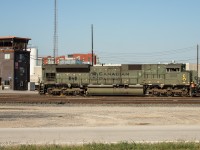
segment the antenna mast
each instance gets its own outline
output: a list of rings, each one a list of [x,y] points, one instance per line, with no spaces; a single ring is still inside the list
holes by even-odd
[[[54,0],[54,7],[55,5],[54,12],[54,38],[53,42],[54,46],[53,50],[54,52],[54,64],[56,64],[56,58],[58,55],[58,42],[57,27],[57,0]]]

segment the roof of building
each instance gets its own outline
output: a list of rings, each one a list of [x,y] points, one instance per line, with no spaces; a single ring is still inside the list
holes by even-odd
[[[9,39],[15,39],[28,40],[32,40],[29,38],[25,38],[13,36],[0,36],[0,40],[2,40],[6,39],[4,40]]]

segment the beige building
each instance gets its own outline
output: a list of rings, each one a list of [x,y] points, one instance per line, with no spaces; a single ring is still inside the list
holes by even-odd
[[[187,63],[186,64],[186,70],[192,70],[197,71],[197,64]],[[198,73],[198,77],[200,77],[200,63],[198,66],[199,72]]]
[[[34,74],[30,75],[30,82],[34,82],[36,87],[40,84],[38,84],[42,79],[42,67],[40,66],[34,66]]]

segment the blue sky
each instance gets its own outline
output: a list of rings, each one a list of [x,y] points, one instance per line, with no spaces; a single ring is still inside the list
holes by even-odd
[[[196,62],[196,45],[200,43],[200,0],[58,0],[58,55],[65,55],[75,53],[89,53],[91,50],[91,24],[94,24],[94,51],[99,57],[101,63],[162,63],[174,60],[177,62]],[[39,55],[44,56],[49,55],[53,55],[53,42],[54,20],[54,0],[1,0],[1,11],[0,36],[5,36],[12,35],[22,37],[28,37],[32,39],[30,43],[39,48]]]

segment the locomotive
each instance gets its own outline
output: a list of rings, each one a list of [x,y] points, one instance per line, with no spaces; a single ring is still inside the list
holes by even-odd
[[[171,63],[167,64],[124,64],[112,66],[106,65],[94,65],[94,66],[87,64],[44,64],[42,67],[42,81],[39,87],[39,94],[60,95],[120,95],[139,96],[143,96],[147,95],[152,96],[194,96],[198,94],[197,85],[193,82],[196,81],[196,72],[192,71],[186,71],[186,64],[180,64]]]

